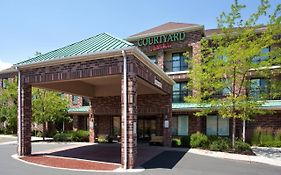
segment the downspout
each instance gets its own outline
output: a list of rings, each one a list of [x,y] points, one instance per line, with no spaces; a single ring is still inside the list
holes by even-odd
[[[122,50],[123,60],[123,100],[124,106],[123,110],[124,120],[124,151],[124,168],[126,171],[127,167],[127,136],[127,61],[126,54],[124,50]]]
[[[245,142],[246,132],[246,123],[244,119],[243,122],[243,128],[242,133],[243,137],[242,135],[243,139],[242,137],[243,141],[244,142]]]
[[[21,75],[19,70],[17,66],[16,69],[18,72],[18,107],[17,105],[18,110],[17,123],[18,123],[17,128],[18,144],[17,142],[18,149],[17,147],[18,155],[18,156],[22,156],[22,150],[21,131],[22,127],[21,118],[22,114],[21,113],[21,108],[22,104],[21,97]]]

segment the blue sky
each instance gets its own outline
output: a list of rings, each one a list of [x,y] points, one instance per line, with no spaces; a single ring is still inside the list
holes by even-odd
[[[52,50],[95,35],[101,32],[107,32],[121,38],[125,38],[131,35],[167,22],[177,22],[201,24],[208,28],[216,28],[216,17],[223,11],[229,12],[230,8],[230,4],[234,1],[226,0],[198,0],[194,1],[188,0],[141,0],[137,1],[129,0],[75,0],[28,0],[24,1],[18,0],[2,0],[0,4],[0,68],[6,63],[15,63],[33,56],[36,51],[44,53]],[[248,8],[242,14],[246,16],[254,11],[259,3],[259,0],[244,0],[243,2]],[[271,0],[273,8],[277,5],[278,0]]]

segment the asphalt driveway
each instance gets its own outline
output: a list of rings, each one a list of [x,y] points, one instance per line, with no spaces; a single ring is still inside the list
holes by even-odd
[[[162,175],[166,174],[177,175],[197,175],[201,174],[216,175],[235,175],[239,174],[256,175],[262,175],[266,174],[275,175],[281,175],[281,167],[272,166],[263,164],[255,163],[251,163],[239,161],[215,158],[204,156],[194,154],[175,150],[175,152],[171,151],[165,151],[143,164],[146,170],[142,172],[136,174],[151,175]],[[27,164],[19,161],[12,158],[11,155],[16,153],[16,145],[15,144],[11,145],[0,145],[0,174],[7,175],[13,175],[17,174],[24,175],[36,174],[45,175],[80,175],[106,174],[104,173],[86,172],[82,172],[62,170],[46,168]],[[47,144],[33,143],[33,151],[43,151],[49,149],[54,149],[66,146],[65,144],[51,143]],[[111,174],[118,174],[116,173],[108,173]]]

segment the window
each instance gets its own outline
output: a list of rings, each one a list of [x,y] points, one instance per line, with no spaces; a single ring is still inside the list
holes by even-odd
[[[206,133],[207,135],[224,136],[229,136],[229,120],[228,118],[224,118],[216,116],[208,116],[207,118],[207,122]]]
[[[72,104],[74,105],[78,105],[78,98],[80,97],[73,95],[72,96]]]
[[[187,58],[182,54],[184,53],[173,53],[172,56],[171,60],[165,60],[164,63],[164,71],[167,72],[171,72],[186,71],[188,68],[188,63],[186,63]]]
[[[154,56],[149,56],[150,59],[152,63],[157,64],[158,63],[157,56],[153,55]]]
[[[270,47],[266,47],[268,48],[263,48],[261,51],[260,55],[253,58],[252,60],[254,63],[258,63],[267,59],[269,55],[268,55],[270,51]]]
[[[259,99],[263,97],[264,97],[269,94],[268,87],[268,83],[267,79],[251,79],[250,82],[250,89],[249,93],[250,97],[254,98],[255,99]]]
[[[187,84],[187,82],[177,82],[173,87],[173,103],[180,103],[184,102],[184,97],[191,94],[191,91],[188,91],[186,86]]]
[[[188,64],[186,62],[186,57],[183,56],[183,53],[175,53],[173,54],[172,55],[172,71],[174,72],[187,70],[188,66]]]
[[[188,116],[178,116],[178,135],[188,135]]]
[[[82,97],[82,106],[89,106],[89,98],[85,97]]]
[[[188,116],[180,116],[176,117],[173,117],[172,120],[172,135],[177,135],[184,136],[188,135],[188,131],[189,127],[188,129],[189,124],[188,119],[189,119]]]

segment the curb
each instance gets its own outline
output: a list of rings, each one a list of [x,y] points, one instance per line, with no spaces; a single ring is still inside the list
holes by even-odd
[[[188,153],[192,153],[205,156],[213,157],[218,158],[235,160],[246,161],[251,163],[253,162],[266,164],[276,166],[280,166],[281,168],[281,161],[279,160],[272,159],[265,157],[256,156],[242,155],[229,153],[212,151],[207,150],[195,149],[193,148],[189,150]]]

